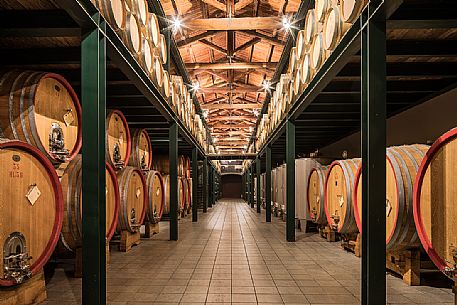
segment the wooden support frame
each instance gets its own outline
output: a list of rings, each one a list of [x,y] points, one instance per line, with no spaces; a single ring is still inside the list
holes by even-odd
[[[83,236],[83,259],[82,302],[86,304],[106,304],[106,247],[105,212],[106,208],[105,195],[105,151],[106,91],[106,40],[99,28],[94,26],[83,30],[81,45],[81,74],[81,90],[83,111],[82,116],[82,136],[83,140],[82,155],[82,172],[87,173],[82,181],[83,197],[83,214],[82,218]],[[96,19],[101,20],[100,16],[97,12]],[[99,26],[105,28],[104,23]]]
[[[386,24],[385,5],[379,0],[374,0],[368,6],[368,17],[373,9],[380,5],[380,9],[373,17],[366,21],[366,25],[362,29],[362,43],[361,47],[362,61],[362,72],[361,140],[362,162],[362,229],[363,233],[362,246],[361,305],[386,305],[386,260],[385,256],[386,248],[385,242],[386,238],[385,230],[386,222],[385,214],[386,186],[386,160],[385,156],[386,142]]]
[[[237,18],[218,18],[196,19],[191,19],[186,22],[186,27],[193,31],[208,30],[228,31],[249,30],[271,30],[278,29],[282,27],[281,19],[277,17],[239,17]]]

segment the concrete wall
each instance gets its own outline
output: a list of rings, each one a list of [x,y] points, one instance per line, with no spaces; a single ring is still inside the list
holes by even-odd
[[[387,145],[389,146],[420,143],[425,144],[431,144],[443,133],[457,126],[457,88],[444,94],[430,100],[392,117],[387,120]],[[341,158],[342,152],[346,150],[349,158],[356,157],[360,157],[360,145],[361,141],[360,136],[360,131],[321,149],[320,154],[324,159],[319,160],[323,163],[328,163],[332,159],[325,159],[325,157]]]

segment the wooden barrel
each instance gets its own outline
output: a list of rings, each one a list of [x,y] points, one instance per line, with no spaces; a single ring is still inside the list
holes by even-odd
[[[326,50],[333,50],[337,45],[340,41],[343,36],[352,24],[343,22],[343,21],[339,6],[332,6],[329,10],[326,16],[324,25],[323,30],[323,45]]]
[[[386,250],[399,250],[419,246],[419,242],[413,218],[413,186],[419,166],[428,149],[427,145],[415,145],[388,147],[386,154]],[[361,166],[360,164],[356,177],[353,196],[353,200],[355,213],[355,218],[359,232],[362,232],[362,199]]]
[[[187,177],[187,198],[188,196],[187,203],[188,203],[187,205],[188,213],[190,213],[192,206],[192,178]]]
[[[55,164],[68,161],[75,157],[81,148],[81,138],[82,134],[81,125],[81,107],[77,96],[71,86],[62,76],[52,73],[13,70],[3,74],[0,80],[0,128],[5,138],[21,140],[36,147],[50,160]]]
[[[318,33],[314,38],[311,46],[310,53],[310,58],[311,68],[316,71],[321,67],[324,62],[326,58],[326,53],[323,46],[323,37],[322,33]]]
[[[367,1],[365,0],[345,0],[340,2],[341,11],[342,15],[343,21],[349,23],[354,23],[359,16],[364,6]]]
[[[437,267],[449,277],[456,278],[457,250],[457,195],[456,191],[457,171],[457,127],[447,132],[437,139],[430,148],[420,165],[414,185],[413,204],[413,211],[415,223],[420,240],[426,252]]]
[[[118,110],[109,110],[107,114],[106,125],[106,160],[113,168],[117,170],[122,168],[126,166],[130,157],[131,151],[131,140],[130,133],[127,122],[123,114]]]
[[[182,155],[181,154],[178,158],[178,176],[184,176],[185,174],[185,167],[186,161],[184,156]]]
[[[152,147],[150,138],[146,129],[131,129],[131,140],[132,144],[131,153],[128,165],[139,168],[143,170],[150,170],[152,166]]]
[[[168,215],[170,211],[170,190],[169,192],[170,185],[169,174],[164,174],[162,175],[163,179],[164,189],[165,198],[164,203],[163,214],[164,214]]]
[[[306,33],[305,30],[300,30],[297,35],[295,48],[296,56],[297,60],[298,60],[302,59],[307,48],[307,44],[305,42],[305,37]]]
[[[152,42],[157,49],[159,42],[160,29],[157,17],[154,13],[149,13],[148,16],[148,20],[147,24],[146,31],[151,39]]]
[[[310,45],[312,43],[313,39],[317,32],[316,14],[316,10],[315,9],[311,9],[310,11],[309,9],[305,18],[304,35],[304,42],[306,45]]]
[[[81,155],[79,155],[69,163],[62,175],[61,180],[64,202],[64,215],[61,236],[61,240],[64,247],[68,250],[73,252],[77,248],[82,246],[82,160]],[[109,241],[113,235],[117,225],[119,209],[119,188],[114,170],[107,162],[106,164],[105,178],[106,188],[106,225],[105,229],[106,235],[106,240]]]
[[[143,222],[147,207],[148,196],[146,182],[142,173],[139,169],[129,166],[128,166],[117,173],[117,178],[119,186],[120,200],[120,206],[117,229],[119,231],[125,230],[134,233],[139,230],[139,228]]]
[[[154,59],[154,71],[155,69],[154,79],[155,83],[160,87],[164,86],[163,85],[163,75],[164,75],[162,62],[159,57],[160,56],[155,56]]]
[[[148,14],[149,10],[148,8],[148,4],[146,0],[132,0],[134,3],[135,10],[135,14],[137,17],[141,25],[141,26],[145,27],[147,26],[148,18]]]
[[[325,21],[325,17],[329,9],[331,8],[332,4],[332,0],[316,0],[315,2],[316,18],[316,22],[322,23]]]
[[[296,48],[297,47],[292,47],[290,51],[289,60],[289,73],[293,74],[293,73],[295,70],[297,65]]]
[[[187,215],[188,209],[188,193],[187,178],[185,177],[181,177],[177,180],[179,180],[178,187],[179,185],[179,189],[178,190],[180,194],[180,205],[182,212],[183,215]]]
[[[146,37],[143,37],[142,48],[140,55],[140,62],[145,70],[149,76],[153,77],[154,75],[154,54],[155,50],[152,41]]]
[[[167,63],[168,58],[167,57],[167,43],[164,35],[162,34],[160,34],[159,37],[159,43],[158,47],[160,52],[160,57],[163,63]]]
[[[139,54],[142,49],[142,40],[141,25],[137,17],[132,12],[127,10],[126,15],[126,20],[124,32],[123,39],[126,44],[127,48],[135,55]]]
[[[101,13],[114,30],[118,33],[121,33],[125,27],[126,23],[126,19],[127,5],[125,0],[93,0]]]
[[[293,79],[293,83],[291,87],[291,91],[290,96],[295,96],[299,94],[301,86],[301,76],[302,70],[300,66],[295,72],[295,76]]]
[[[313,74],[314,69],[311,69],[310,62],[310,56],[307,52],[304,56],[302,66],[301,64],[302,69],[300,81],[301,81],[302,85],[307,85],[312,80]]]
[[[165,198],[165,187],[163,179],[161,174],[157,171],[151,170],[146,175],[146,183],[148,190],[148,200],[147,211],[148,221],[151,223],[158,223],[162,216],[164,210]]]
[[[354,209],[352,201],[352,195],[355,177],[360,161],[360,159],[349,159],[347,160],[338,160],[333,162],[330,166],[326,177],[324,203],[327,221],[329,225],[340,233],[353,233],[357,232],[357,227],[354,216]]]
[[[170,95],[170,85],[171,87],[169,75],[168,71],[164,70],[163,71],[164,75],[163,76],[163,91],[166,98],[168,98]]]
[[[307,196],[308,210],[311,220],[316,223],[324,225],[327,224],[327,220],[325,212],[324,201],[326,172],[327,173],[328,168],[329,167],[325,166],[318,165],[312,169],[308,177],[307,188]]]
[[[0,212],[1,216],[0,229],[2,241],[0,243],[2,256],[0,274],[0,286],[12,286],[23,282],[39,273],[51,255],[57,243],[62,225],[63,213],[63,196],[58,177],[50,161],[36,148],[26,143],[14,140],[0,139],[1,188],[0,195]],[[10,271],[6,270],[7,266]]]
[[[184,157],[184,163],[183,167],[184,173],[184,177],[189,178],[191,178],[191,161],[189,157]]]

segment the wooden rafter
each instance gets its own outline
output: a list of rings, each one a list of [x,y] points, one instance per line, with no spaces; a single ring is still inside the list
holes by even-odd
[[[234,62],[230,63],[229,61],[225,63],[196,63],[186,64],[187,69],[207,69],[205,70],[212,69],[216,70],[227,69],[225,70],[234,69],[255,69],[262,68],[271,69],[275,69],[277,63],[273,62]]]
[[[238,123],[231,125],[233,124],[220,123],[212,125],[212,128],[215,129],[234,129],[249,128],[254,126],[253,122],[249,122],[251,123],[244,123],[242,124]]]
[[[274,37],[258,32],[254,30],[243,30],[242,32],[249,35],[253,37],[257,37],[271,44],[278,45],[284,45],[284,42]]]
[[[252,46],[261,41],[261,39],[257,37],[254,37],[254,38],[245,43],[238,47],[234,50],[234,55],[238,52],[239,52]]]
[[[239,0],[235,5],[235,11],[237,11],[241,10],[253,2],[252,0]]]
[[[260,109],[262,106],[262,104],[258,103],[256,104],[210,104],[212,105],[207,104],[201,105],[201,108],[204,109],[212,110],[213,109]]]
[[[209,118],[208,116],[207,120],[209,120],[213,122],[217,121],[230,120],[248,120],[248,121],[252,120],[256,120],[256,117],[254,116],[217,116],[219,117]]]
[[[198,19],[188,20],[186,23],[186,27],[192,30],[202,30],[206,31],[211,30],[227,31],[232,30],[272,30],[280,28],[282,25],[280,19],[277,17],[241,17],[239,18],[218,18]]]
[[[222,11],[226,12],[226,8],[225,4],[224,4],[217,0],[200,0],[203,2],[209,5]]]
[[[197,41],[207,46],[213,50],[217,51],[227,56],[227,50],[205,39],[200,39],[202,40]]]
[[[219,32],[217,31],[212,31],[210,30],[197,35],[186,38],[176,42],[178,47],[182,47],[190,44],[195,43],[200,40],[206,38],[211,37],[217,34]]]

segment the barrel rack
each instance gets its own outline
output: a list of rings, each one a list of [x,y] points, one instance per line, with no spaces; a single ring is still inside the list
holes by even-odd
[[[170,160],[170,240],[178,240],[178,208],[177,167],[178,153],[192,156],[192,178],[197,181],[197,161],[202,160],[204,164],[203,212],[217,202],[219,173],[208,157],[205,150],[194,138],[171,108],[168,102],[149,78],[111,27],[107,24],[94,5],[90,0],[62,0],[57,2],[46,0],[31,0],[0,7],[0,39],[4,45],[0,49],[1,65],[5,68],[35,69],[58,73],[64,76],[75,89],[82,103],[83,145],[82,149],[84,178],[83,183],[83,229],[84,233],[83,250],[83,277],[82,300],[84,304],[106,304],[106,283],[105,204],[105,123],[106,109],[113,108],[122,110],[127,119],[129,126],[146,129],[149,133],[154,150],[168,152]],[[175,43],[168,34],[167,38],[170,43],[169,54],[172,62],[174,73],[182,75],[186,84],[190,81]],[[192,221],[197,221],[197,183],[193,183],[192,192]],[[150,11],[160,16],[165,17],[159,1],[148,0]],[[161,29],[165,32],[166,23],[163,17],[160,23]],[[202,113],[197,102],[197,112]]]
[[[286,162],[287,188],[286,200],[287,204],[286,241],[295,242],[295,157],[308,154],[361,130],[361,148],[363,163],[363,223],[363,232],[367,232],[362,245],[362,282],[361,304],[386,304],[385,267],[385,211],[383,207],[385,200],[385,174],[386,118],[392,116],[457,87],[456,63],[457,53],[457,40],[447,40],[443,36],[427,36],[425,28],[444,32],[457,29],[457,19],[450,12],[456,8],[456,3],[448,1],[372,0],[338,45],[307,87],[299,96],[256,155],[255,159],[243,174],[244,197],[252,209],[257,201],[257,212],[261,212],[260,191],[254,201],[254,176],[257,176],[257,189],[260,189],[260,174],[265,173],[266,222],[271,222],[271,167]],[[296,30],[291,31],[272,82],[273,86],[288,66],[290,50],[295,43]],[[300,28],[307,10],[314,7],[314,0],[304,0],[295,16]],[[269,95],[262,109],[262,114],[267,112]],[[253,135],[251,143],[256,141]]]

